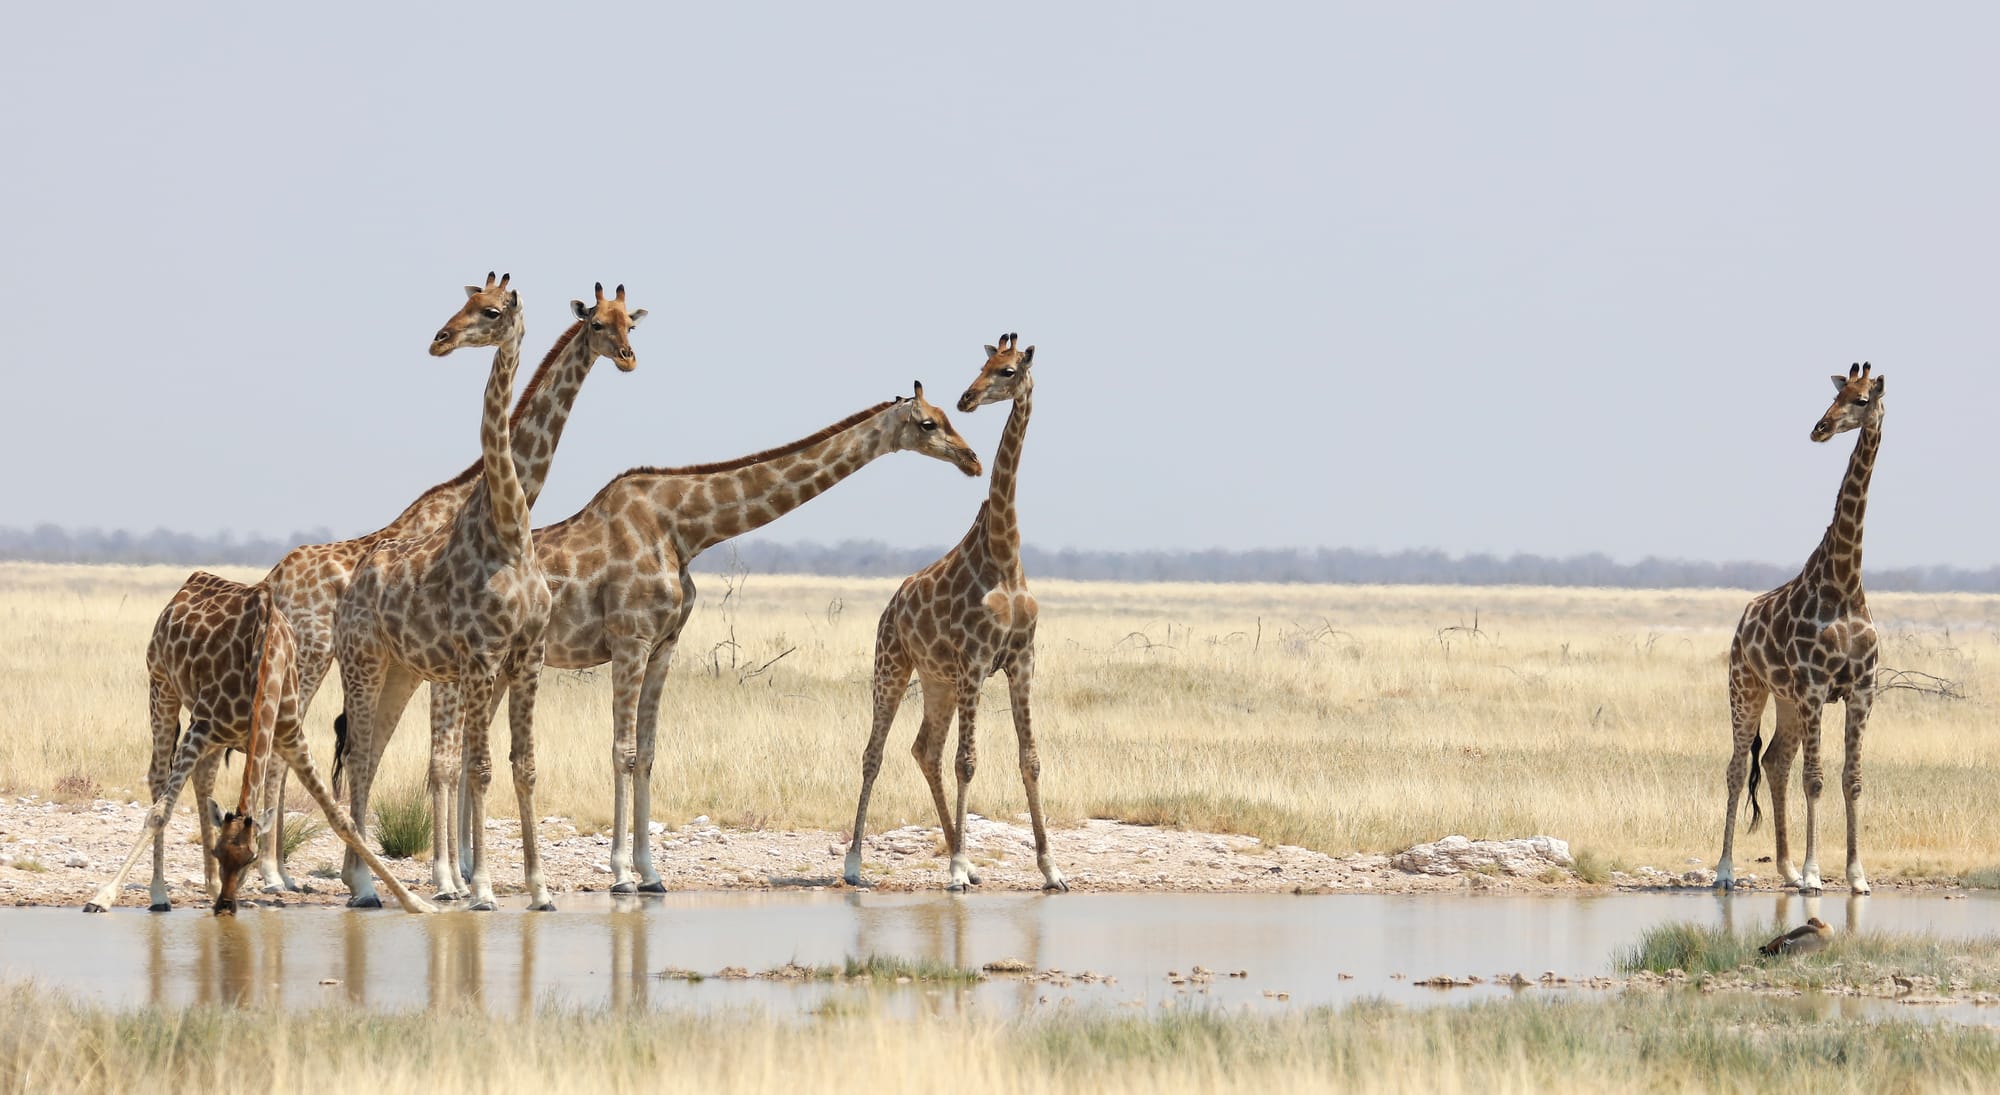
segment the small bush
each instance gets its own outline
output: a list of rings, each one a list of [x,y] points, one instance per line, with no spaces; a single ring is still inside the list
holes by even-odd
[[[390,858],[409,858],[431,850],[433,829],[429,798],[420,786],[380,797],[376,807],[376,832],[382,854]]]
[[[1608,882],[1617,867],[1610,859],[1594,849],[1582,849],[1575,852],[1573,869],[1575,876],[1586,883],[1601,884]]]

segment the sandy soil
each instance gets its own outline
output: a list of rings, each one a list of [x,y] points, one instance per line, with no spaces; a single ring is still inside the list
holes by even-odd
[[[1334,856],[1286,845],[1269,846],[1252,837],[1179,831],[1094,820],[1051,832],[1054,854],[1074,890],[1103,892],[1436,893],[1492,892],[1539,893],[1708,886],[1713,872],[1691,865],[1674,872],[1647,867],[1613,877],[1609,886],[1587,884],[1566,871],[1543,869],[1531,877],[1473,871],[1438,876],[1398,870],[1381,854]],[[128,802],[58,803],[25,796],[0,800],[0,905],[82,905],[110,875],[143,830],[144,807]],[[654,823],[654,857],[669,891],[840,888],[845,836],[827,831],[727,830],[700,819],[675,831]],[[888,892],[942,888],[947,874],[939,829],[911,826],[869,836],[863,874],[871,886]],[[610,883],[608,835],[581,833],[564,818],[544,818],[540,828],[545,869],[554,893],[606,890]],[[1030,830],[1022,825],[975,817],[969,824],[971,853],[985,892],[1040,889]],[[177,906],[205,904],[195,817],[184,807],[169,822],[167,874]],[[287,895],[283,900],[338,904],[346,895],[337,879],[310,877],[310,871],[337,866],[342,848],[333,834],[323,832],[293,855],[291,873],[317,892]],[[520,893],[521,840],[517,821],[487,822],[497,892]],[[120,903],[144,904],[150,876],[150,850],[128,878]],[[422,895],[430,889],[426,861],[390,860],[401,881]],[[1945,881],[1886,884],[1901,888],[1943,888]],[[1748,887],[1773,889],[1772,881],[1752,876]]]

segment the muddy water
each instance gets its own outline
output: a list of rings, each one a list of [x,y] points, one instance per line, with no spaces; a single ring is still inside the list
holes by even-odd
[[[161,915],[128,908],[97,917],[66,909],[0,910],[0,980],[24,979],[111,1005],[213,1003],[304,1008],[340,1003],[384,1011],[469,1005],[507,1014],[548,1002],[587,1007],[754,1008],[798,1016],[863,996],[891,1011],[973,1012],[1000,1017],[1060,1006],[1200,1006],[1273,1010],[1375,997],[1417,1007],[1513,995],[1490,979],[1519,971],[1532,981],[1547,970],[1575,979],[1613,973],[1613,956],[1652,924],[1677,920],[1730,925],[1746,933],[1819,915],[1838,931],[1928,932],[1947,938],[1989,935],[2000,921],[2000,898],[1886,894],[1869,898],[1628,894],[1573,898],[1088,894],[1084,895],[785,893],[684,893],[643,899],[571,893],[558,914],[528,914],[515,902],[492,914],[451,912],[429,917],[317,907],[247,910],[233,921],[190,909]],[[1040,970],[1091,971],[1115,981],[1061,984],[1001,976],[973,986],[796,984],[709,979],[697,984],[654,976],[672,967],[710,973],[732,965],[759,972],[791,962],[815,966],[873,954],[971,967],[1015,957]],[[1829,1015],[1914,1014],[2000,1025],[2000,1009],[1967,1006],[1915,1009],[1872,1001],[1809,998],[1804,1005]],[[1440,991],[1414,982],[1437,975],[1486,977],[1488,984]],[[1168,972],[1189,974],[1197,964],[1215,972],[1208,984],[1173,984]],[[1591,990],[1535,988],[1530,995]]]

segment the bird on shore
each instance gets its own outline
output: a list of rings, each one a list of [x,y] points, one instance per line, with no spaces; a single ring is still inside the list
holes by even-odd
[[[1816,917],[1812,917],[1802,926],[1774,938],[1759,948],[1761,954],[1772,956],[1809,953],[1823,949],[1830,940],[1832,933],[1828,925]]]

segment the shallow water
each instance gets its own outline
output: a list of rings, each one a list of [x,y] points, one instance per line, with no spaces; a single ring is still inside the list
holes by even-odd
[[[1373,997],[1413,1006],[1591,990],[1478,986],[1443,990],[1413,984],[1426,977],[1556,973],[1573,979],[1613,974],[1614,955],[1665,920],[1728,924],[1746,933],[1819,916],[1835,928],[1971,938],[1993,932],[2000,898],[1889,894],[1867,898],[1671,893],[1572,897],[1073,894],[1054,896],[782,892],[677,894],[633,898],[570,893],[557,914],[529,914],[517,898],[497,913],[448,912],[428,917],[318,906],[247,910],[233,921],[191,908],[160,915],[133,908],[90,917],[72,909],[0,910],[0,980],[23,979],[109,1005],[218,1003],[303,1008],[340,1003],[384,1011],[470,1005],[504,1015],[543,1004],[712,1010],[749,1007],[795,1016],[859,1000],[897,1012],[967,1012],[999,1017],[1064,1006],[1193,1006],[1270,1011]],[[691,983],[654,976],[669,966],[710,974],[729,965],[759,972],[791,962],[813,966],[873,955],[974,967],[1015,957],[1039,970],[1094,971],[1116,982],[1062,986],[1001,975],[976,985],[883,986],[719,980]],[[1802,1005],[1827,1015],[1912,1015],[2000,1025],[2000,1009],[1963,1005],[1917,1008],[1876,1001],[1808,997]],[[1174,985],[1167,974],[1214,970],[1212,983]]]

